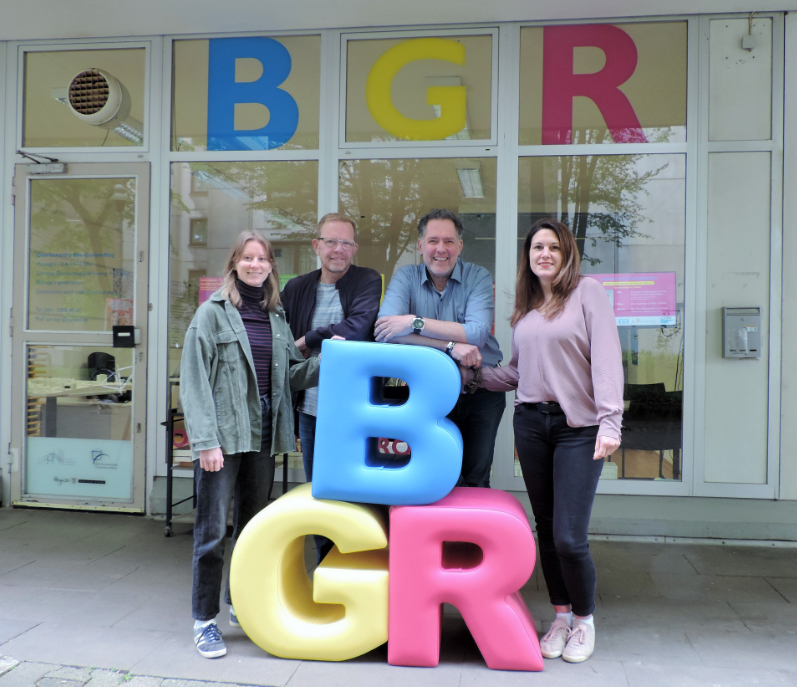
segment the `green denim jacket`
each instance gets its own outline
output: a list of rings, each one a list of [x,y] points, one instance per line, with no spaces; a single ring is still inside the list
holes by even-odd
[[[261,409],[255,370],[247,334],[239,311],[217,291],[197,310],[186,334],[181,363],[180,397],[194,460],[198,459],[200,450],[220,447],[226,455],[260,450],[261,440]],[[295,447],[291,390],[303,390],[318,384],[319,358],[304,359],[296,346],[282,308],[278,306],[269,314],[273,348],[271,367],[272,439],[271,454],[293,451]]]

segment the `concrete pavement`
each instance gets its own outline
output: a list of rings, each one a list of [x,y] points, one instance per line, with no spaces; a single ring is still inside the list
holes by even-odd
[[[440,667],[434,669],[389,667],[384,646],[350,662],[334,663],[278,659],[255,646],[240,629],[229,627],[225,607],[218,620],[229,648],[226,658],[203,660],[193,647],[190,612],[191,525],[177,522],[174,538],[163,537],[163,522],[116,514],[0,509],[0,658],[0,687],[67,686],[195,687],[221,684],[284,687],[402,685],[445,687],[584,684],[615,687],[784,685],[797,686],[797,548],[592,540],[591,544],[598,569],[597,645],[593,658],[581,665],[569,665],[560,660],[546,661],[546,671],[536,674],[489,671],[457,610],[446,606]],[[551,619],[543,578],[537,569],[523,592],[541,632]]]

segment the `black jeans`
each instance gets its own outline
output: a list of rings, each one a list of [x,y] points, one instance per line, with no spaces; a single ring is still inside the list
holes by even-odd
[[[551,603],[555,605],[571,605],[575,615],[587,616],[594,612],[595,604],[596,574],[587,539],[588,526],[595,494],[603,463],[593,458],[598,426],[576,428],[568,427],[565,414],[543,414],[536,410],[535,404],[520,404],[515,408],[514,423],[515,441],[523,475],[536,523],[540,559]]]
[[[480,388],[473,394],[461,394],[454,408],[447,417],[454,422],[460,431],[463,441],[462,472],[456,486],[489,488],[491,468],[495,446],[497,432],[506,404],[506,392],[498,392]]]
[[[299,411],[299,435],[301,443],[303,458],[303,464],[307,482],[312,482],[315,436],[317,419],[315,416]],[[327,538],[320,535],[313,535],[314,540],[317,552],[317,563],[318,565],[334,546],[334,542]]]
[[[268,504],[268,497],[275,473],[275,460],[271,453],[271,412],[267,399],[261,399],[263,426],[261,447],[259,451],[224,456],[224,465],[220,471],[210,472],[202,469],[198,460],[194,461],[194,470],[197,492],[197,504],[195,516],[193,560],[192,615],[195,620],[206,621],[214,618],[219,614],[221,585],[224,562],[225,538],[227,531],[227,519],[231,502],[234,498],[232,548],[245,525]],[[231,604],[228,573],[225,589],[225,603]]]

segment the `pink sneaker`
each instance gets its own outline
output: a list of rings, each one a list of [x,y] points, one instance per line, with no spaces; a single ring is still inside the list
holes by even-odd
[[[587,660],[592,654],[594,650],[595,640],[595,630],[594,626],[586,623],[581,623],[574,626],[569,632],[566,646],[562,654],[562,658],[566,661],[572,663],[578,663]]]
[[[558,658],[562,655],[566,645],[570,629],[566,621],[562,618],[556,618],[551,625],[549,630],[543,637],[540,642],[541,653],[544,658]]]

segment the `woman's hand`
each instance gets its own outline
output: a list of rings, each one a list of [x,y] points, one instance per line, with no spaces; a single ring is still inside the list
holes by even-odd
[[[465,385],[474,379],[475,374],[473,369],[469,367],[465,367],[458,364],[458,368],[461,376],[461,388],[460,390],[461,392]]]
[[[606,436],[598,436],[596,440],[595,449],[593,459],[596,460],[601,459],[610,455],[618,449],[620,445],[620,441],[621,440]]]
[[[218,448],[201,450],[199,459],[201,468],[207,471],[213,472],[221,470],[224,464],[223,454],[221,448],[217,447]]]

